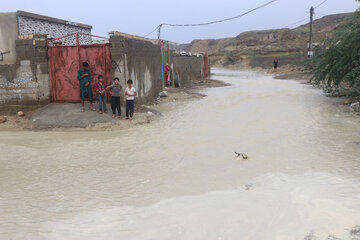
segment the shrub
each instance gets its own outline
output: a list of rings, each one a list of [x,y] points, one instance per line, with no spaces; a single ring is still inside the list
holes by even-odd
[[[360,85],[360,21],[359,13],[355,13],[352,21],[339,31],[334,34],[332,38],[325,42],[320,54],[313,58],[311,62],[312,70],[314,75],[311,81],[314,85],[322,86],[326,89],[335,91],[344,86],[357,89]]]
[[[212,40],[208,40],[208,46],[213,46],[217,44],[217,41],[214,39],[210,39]]]

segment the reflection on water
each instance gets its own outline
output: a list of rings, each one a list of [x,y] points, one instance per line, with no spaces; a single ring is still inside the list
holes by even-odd
[[[108,132],[1,132],[0,140],[0,239],[287,239],[301,239],[310,231],[323,238],[331,234],[346,239],[350,228],[360,223],[360,153],[360,119],[339,109],[337,99],[324,98],[320,91],[297,82],[273,80],[270,76],[254,72],[241,72],[215,69],[214,79],[230,82],[233,86],[204,90],[208,96],[196,102],[174,103],[163,106],[170,109],[159,121],[127,130],[116,130]],[[250,160],[242,161],[234,159],[233,151],[246,152]],[[251,190],[246,190],[245,184],[252,184]]]

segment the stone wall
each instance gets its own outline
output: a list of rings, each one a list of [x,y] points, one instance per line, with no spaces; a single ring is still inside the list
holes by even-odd
[[[181,88],[182,87],[186,86],[190,81],[191,80],[200,80],[204,78],[205,77],[204,72],[205,68],[204,67],[204,57],[202,56],[197,57],[195,56],[190,57],[186,56],[181,56],[177,54],[173,54],[172,59],[173,74],[174,76],[179,75],[179,80]],[[209,68],[209,64],[207,69],[208,71],[206,75],[209,76],[210,73]]]
[[[151,43],[151,42],[126,38],[122,36],[116,36],[114,35],[110,37],[112,65],[112,71],[113,77],[118,77],[122,86],[126,87],[126,81],[131,78],[134,82],[134,86],[137,90],[138,94],[137,103],[144,103],[153,100],[162,89],[161,74],[161,54],[160,47]]]
[[[21,110],[27,110],[35,108],[42,104],[48,103],[50,98],[49,78],[47,60],[47,56],[46,37],[39,35],[41,36],[36,36],[32,39],[19,39],[15,41],[16,47],[15,46],[17,58],[15,64],[0,65],[0,113],[12,113]]]

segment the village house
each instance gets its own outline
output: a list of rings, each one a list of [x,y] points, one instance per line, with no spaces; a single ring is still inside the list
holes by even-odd
[[[159,42],[142,38],[134,38],[133,35],[121,34],[117,31],[110,32],[108,37],[102,37],[92,36],[92,26],[21,11],[10,13],[0,13],[0,113],[12,113],[20,110],[24,111],[34,109],[50,102],[76,102],[80,101],[77,72],[83,61],[89,62],[92,75],[104,75],[109,85],[114,77],[118,77],[123,86],[127,79],[131,78],[138,91],[137,103],[145,103],[154,99],[163,88],[165,75],[170,72],[167,68],[172,68],[171,74],[177,73],[183,86],[191,79],[201,79],[207,76],[209,72],[208,63],[203,57],[194,57],[178,56],[167,47],[173,43]]]

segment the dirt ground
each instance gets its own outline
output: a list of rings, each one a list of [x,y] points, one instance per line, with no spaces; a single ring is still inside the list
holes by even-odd
[[[136,105],[134,117],[132,121],[117,118],[112,118],[111,109],[109,103],[107,106],[108,113],[100,114],[96,111],[89,110],[89,103],[86,103],[85,112],[81,112],[81,103],[52,103],[36,110],[32,112],[25,112],[25,117],[20,117],[16,115],[6,116],[7,121],[0,124],[0,131],[33,130],[60,130],[64,128],[69,129],[79,129],[94,130],[101,129],[103,130],[115,128],[129,128],[141,124],[145,124],[153,121],[163,113],[158,110],[163,109],[159,107],[162,103],[181,101],[187,101],[204,97],[198,90],[204,88],[227,86],[224,82],[213,80],[204,80],[200,81],[194,80],[189,83],[186,87],[180,89],[176,88],[166,88],[163,90],[168,93],[168,97],[159,97],[152,102],[145,105]],[[125,109],[122,105],[122,114],[124,117]],[[97,108],[97,103],[93,103],[96,110]]]

